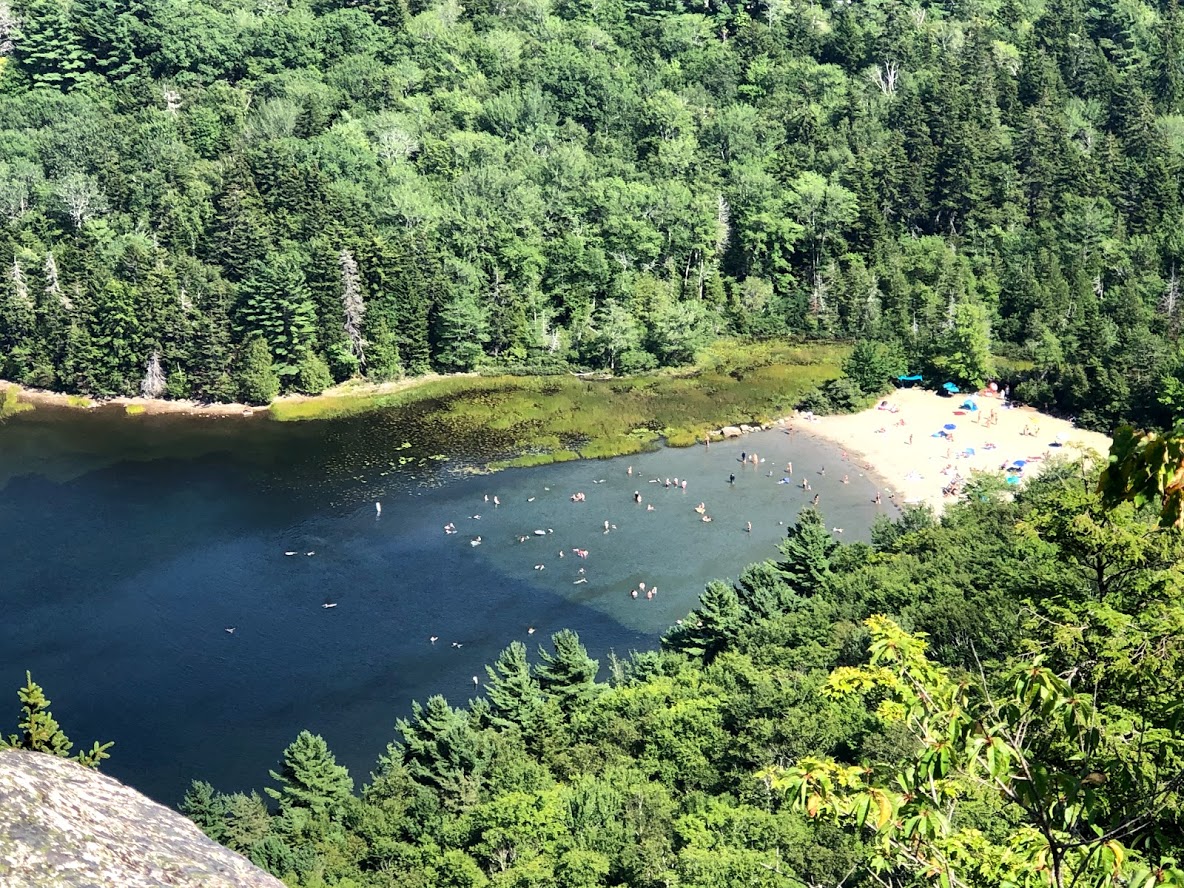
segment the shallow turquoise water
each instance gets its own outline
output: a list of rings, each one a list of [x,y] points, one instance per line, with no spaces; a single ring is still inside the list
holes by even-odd
[[[466,473],[464,453],[432,460],[456,447],[443,430],[422,428],[412,410],[324,423],[282,424],[262,420],[125,417],[115,412],[38,411],[0,425],[0,602],[8,618],[0,623],[0,729],[13,730],[19,714],[15,692],[28,668],[45,688],[65,729],[78,744],[99,738],[117,741],[105,771],[172,805],[196,776],[226,791],[262,786],[282,749],[302,727],[321,733],[359,780],[364,779],[412,701],[440,692],[457,704],[474,695],[473,676],[514,638],[536,646],[561,627],[576,629],[594,657],[654,647],[664,629],[694,606],[707,579],[735,576],[747,563],[770,556],[800,508],[817,492],[828,524],[844,528],[844,539],[865,538],[876,513],[873,484],[827,444],[774,431],[731,442],[604,461],[580,462],[476,476]],[[776,483],[788,458],[814,489]],[[738,455],[756,448],[767,461],[758,469],[740,466]],[[660,590],[652,601],[628,595],[641,580]],[[686,492],[663,485],[675,477],[689,481]],[[706,524],[693,509],[701,501],[713,520]]]

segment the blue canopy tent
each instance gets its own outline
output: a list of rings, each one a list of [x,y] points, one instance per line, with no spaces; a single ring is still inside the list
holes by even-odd
[[[950,395],[958,394],[959,390],[957,386],[953,383],[948,381],[943,384],[942,388]]]
[[[976,402],[973,399],[969,398],[962,402],[961,409],[973,412],[979,409]]]

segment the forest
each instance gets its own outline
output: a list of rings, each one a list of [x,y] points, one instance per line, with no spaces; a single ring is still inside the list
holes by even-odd
[[[1111,504],[1084,463],[1061,460],[1012,495],[1002,478],[981,475],[939,521],[925,506],[878,519],[868,543],[838,543],[815,508],[805,507],[772,558],[747,567],[735,581],[708,582],[696,609],[670,627],[659,649],[596,662],[571,630],[560,631],[534,653],[516,640],[488,667],[480,694],[459,707],[436,695],[395,721],[396,735],[360,787],[319,736],[303,730],[281,754],[264,792],[222,791],[195,779],[179,807],[207,834],[298,888],[496,888],[670,888],[885,886],[889,888],[1149,888],[1184,885],[1184,741],[1181,672],[1184,656],[1184,532],[1132,503]],[[71,745],[48,711],[49,702],[32,678],[20,694],[25,716],[6,744],[69,756]],[[92,767],[108,756],[108,744],[95,744],[76,758]]]
[[[1165,427],[1184,403],[1179,271],[1184,250],[1184,25],[1176,0],[962,0],[946,3],[853,0],[683,3],[679,0],[437,0],[0,0],[0,377],[64,392],[265,402],[281,391],[318,392],[336,380],[484,369],[537,374],[584,368],[623,374],[693,362],[697,348],[717,337],[865,340],[890,344],[909,371],[976,384],[989,372],[992,352],[1017,399],[1107,430],[1120,420]]]

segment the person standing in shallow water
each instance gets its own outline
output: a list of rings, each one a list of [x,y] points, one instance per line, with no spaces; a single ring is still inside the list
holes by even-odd
[[[639,491],[635,491],[633,495],[634,503],[639,504],[643,501]]]

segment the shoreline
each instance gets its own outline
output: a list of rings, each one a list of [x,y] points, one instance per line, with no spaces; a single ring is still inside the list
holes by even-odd
[[[345,382],[332,387],[317,395],[290,394],[281,396],[266,405],[252,405],[241,402],[206,402],[134,396],[117,396],[105,399],[27,387],[18,383],[0,379],[0,392],[16,390],[17,403],[41,407],[74,410],[92,410],[108,408],[123,408],[128,415],[223,417],[250,418],[271,413],[273,407],[294,407],[323,399],[355,399],[359,401],[394,394],[442,380],[473,377],[477,374],[456,374],[446,375],[434,373],[381,383]]]
[[[902,509],[905,505],[926,504],[939,516],[947,503],[960,501],[961,495],[945,495],[942,488],[970,480],[975,472],[1005,471],[1018,478],[1039,473],[1047,461],[1059,456],[1071,457],[1092,451],[1104,458],[1112,441],[1107,435],[1076,428],[1071,422],[1044,414],[1030,407],[1008,406],[998,396],[975,396],[978,411],[964,411],[961,406],[968,396],[945,397],[920,389],[899,389],[879,399],[876,406],[854,414],[817,417],[812,420],[799,414],[785,420],[786,426],[843,447],[849,461],[858,464],[884,484],[883,499]],[[937,437],[942,432],[952,437]]]

